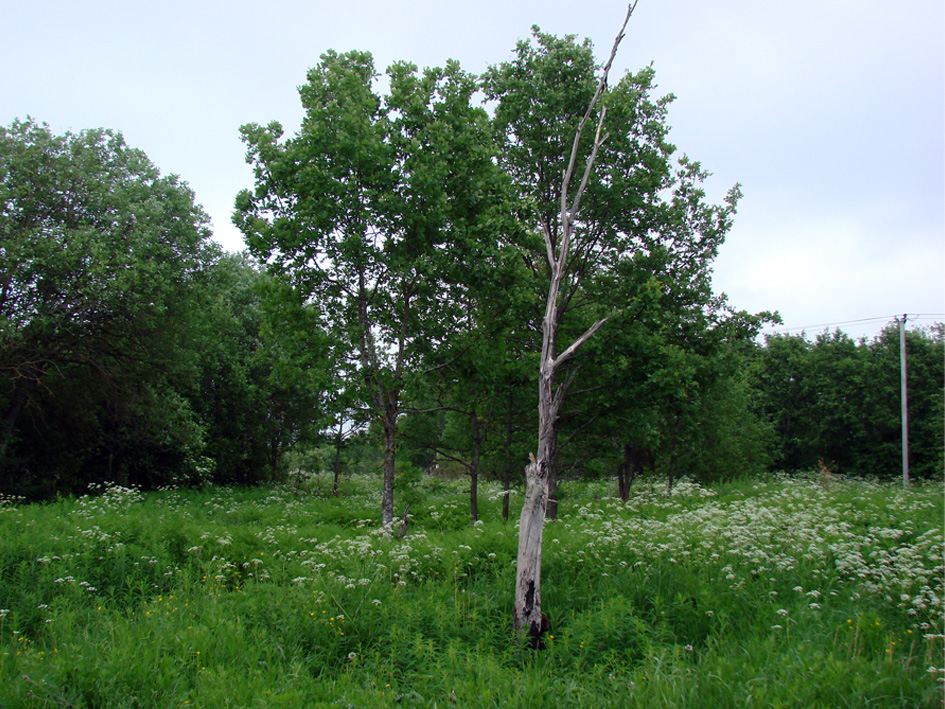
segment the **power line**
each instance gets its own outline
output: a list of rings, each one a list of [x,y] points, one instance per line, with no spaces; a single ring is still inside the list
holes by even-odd
[[[854,320],[840,321],[830,322],[800,326],[783,327],[777,326],[768,334],[778,334],[828,328],[844,325],[864,324],[882,322],[890,323],[895,321],[900,315],[896,314],[887,316],[879,316]],[[910,321],[923,320],[936,320],[940,321],[945,319],[945,313],[920,313],[907,316]]]
[[[898,315],[882,316],[855,320],[838,321],[807,325],[802,326],[782,327],[776,327],[775,333],[783,333],[809,330],[832,327],[843,325],[860,324],[879,322],[889,322],[895,319]]]

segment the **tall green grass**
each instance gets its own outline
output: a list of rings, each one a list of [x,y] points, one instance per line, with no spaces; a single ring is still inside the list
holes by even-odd
[[[354,475],[333,498],[330,480],[314,477],[299,485],[260,489],[171,490],[146,494],[114,486],[85,497],[43,505],[0,504],[0,707],[433,707],[728,707],[935,707],[943,702],[943,492],[941,484],[917,485],[907,491],[874,482],[773,477],[706,488],[684,481],[668,492],[662,482],[639,483],[625,505],[606,483],[568,483],[560,519],[546,524],[542,603],[552,622],[542,651],[527,650],[514,636],[510,621],[517,538],[515,522],[502,522],[499,488],[483,485],[479,523],[468,520],[464,482],[427,478],[400,493],[412,511],[409,534],[400,541],[378,528],[379,481]]]

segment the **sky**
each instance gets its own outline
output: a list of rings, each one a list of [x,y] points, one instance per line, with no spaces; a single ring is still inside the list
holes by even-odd
[[[838,327],[855,338],[872,336],[898,314],[921,326],[945,320],[945,4],[938,0],[905,0],[895,3],[866,0],[800,0],[790,3],[749,0],[639,0],[613,68],[616,73],[654,65],[659,92],[677,97],[669,111],[670,141],[712,173],[706,192],[716,202],[738,182],[744,193],[734,225],[714,264],[714,284],[737,310],[779,312],[784,323],[771,331],[814,334]],[[292,136],[302,118],[297,89],[325,50],[368,50],[380,71],[398,59],[435,67],[452,58],[474,74],[510,58],[514,47],[536,24],[545,32],[591,38],[601,60],[605,59],[628,6],[621,1],[479,0],[475,3],[438,1],[318,0],[166,0],[156,3],[103,0],[48,0],[42,4],[0,0],[6,30],[0,48],[0,126],[30,116],[58,133],[100,127],[119,130],[131,146],[142,149],[158,167],[187,181],[212,219],[215,238],[229,251],[243,248],[241,236],[230,221],[235,194],[253,181],[238,127],[278,120]]]

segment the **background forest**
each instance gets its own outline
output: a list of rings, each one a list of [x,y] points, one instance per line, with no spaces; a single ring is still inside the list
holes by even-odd
[[[368,53],[325,54],[299,92],[307,114],[299,133],[286,140],[278,123],[241,128],[256,184],[237,197],[234,219],[247,238],[248,252],[228,255],[212,241],[207,218],[184,181],[164,175],[116,132],[99,129],[57,135],[30,118],[0,129],[0,491],[33,500],[81,492],[102,481],[141,487],[272,482],[301,471],[385,472],[385,518],[392,510],[394,484],[428,474],[471,477],[470,514],[476,519],[479,476],[518,486],[537,430],[535,381],[549,268],[541,233],[555,230],[557,182],[599,70],[589,43],[536,33],[508,61],[475,78],[453,63],[436,70],[395,63],[381,82]],[[668,142],[667,97],[655,97],[652,68],[614,81],[604,96],[608,130],[576,224],[579,235],[558,305],[562,335],[572,340],[604,317],[608,322],[570,358],[560,376],[566,392],[555,431],[557,480],[615,478],[622,497],[640,474],[722,481],[764,471],[827,470],[886,479],[901,474],[899,332],[893,322],[870,342],[842,334],[758,336],[777,314],[741,312],[711,288],[712,262],[735,216],[740,190],[734,185],[721,205],[710,204],[701,185],[709,173]],[[907,331],[911,470],[918,479],[942,476],[945,331],[940,325]]]

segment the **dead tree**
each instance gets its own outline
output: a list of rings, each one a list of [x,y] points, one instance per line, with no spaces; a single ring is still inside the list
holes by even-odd
[[[625,30],[636,4],[630,4],[595,92],[576,130],[567,168],[564,172],[560,189],[560,239],[556,245],[550,229],[546,226],[543,234],[550,274],[550,280],[542,326],[542,347],[539,372],[539,423],[537,451],[526,467],[526,491],[520,520],[514,614],[514,628],[529,637],[534,647],[538,647],[542,630],[540,583],[542,537],[549,494],[549,480],[555,447],[554,432],[561,405],[574,376],[574,372],[563,382],[556,382],[556,375],[561,367],[609,318],[601,318],[559,354],[556,348],[561,316],[559,297],[562,281],[568,267],[568,257],[575,223],[583,196],[599,150],[608,136],[603,132],[606,108],[600,110],[594,142],[585,163],[579,184],[572,196],[570,187],[575,174],[580,142],[585,127],[598,105],[607,84],[607,78]]]

